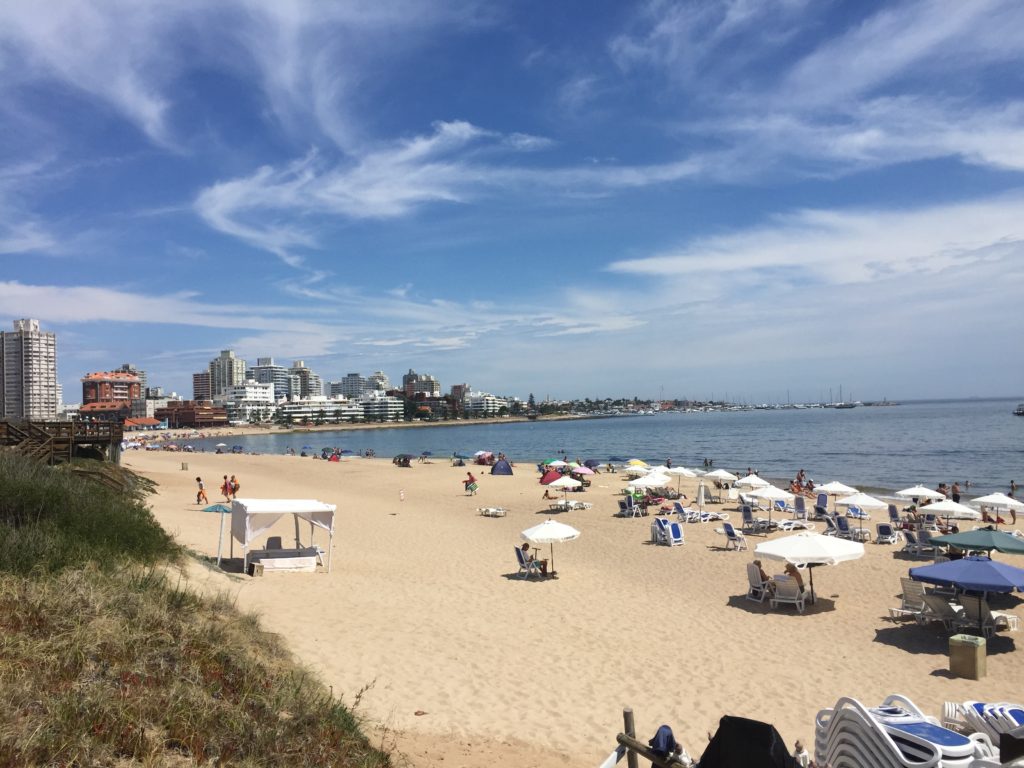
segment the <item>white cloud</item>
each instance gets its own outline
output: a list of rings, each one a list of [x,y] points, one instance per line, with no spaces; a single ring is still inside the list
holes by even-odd
[[[760,227],[697,240],[667,253],[616,262],[609,267],[612,271],[661,276],[693,276],[711,273],[727,277],[744,276],[757,282],[807,282],[834,285],[866,282],[889,276],[921,277],[981,262],[1024,257],[1024,197],[1018,194],[1007,197],[900,211],[876,210],[804,210],[780,216]]]

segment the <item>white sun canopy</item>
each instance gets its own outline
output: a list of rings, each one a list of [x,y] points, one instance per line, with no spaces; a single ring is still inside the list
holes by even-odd
[[[310,523],[312,532],[313,527],[318,527],[327,531],[331,542],[328,552],[328,571],[330,571],[336,505],[308,499],[237,499],[232,502],[231,525],[232,539],[241,542],[244,551],[243,568],[248,568],[248,552],[255,540],[271,528],[283,515],[290,514],[294,516],[296,528],[296,539],[298,539],[298,520],[304,520]]]

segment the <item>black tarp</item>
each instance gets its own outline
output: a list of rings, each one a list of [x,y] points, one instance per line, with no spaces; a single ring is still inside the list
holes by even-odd
[[[717,731],[699,761],[700,768],[798,768],[796,761],[791,757],[780,735],[772,725],[758,721],[732,716],[723,716]]]

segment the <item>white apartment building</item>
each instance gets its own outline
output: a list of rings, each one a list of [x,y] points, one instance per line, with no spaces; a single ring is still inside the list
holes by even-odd
[[[269,382],[263,383],[251,379],[228,388],[222,396],[230,423],[249,423],[270,421],[274,416],[276,411],[274,390],[274,384]]]
[[[302,423],[309,422],[336,423],[358,421],[363,421],[364,410],[361,404],[342,398],[330,398],[323,396],[309,397],[281,403],[277,406],[277,415],[288,423]]]
[[[383,392],[392,388],[389,378],[384,372],[378,370],[373,373],[367,378],[367,382],[370,389],[372,389]]]
[[[466,415],[479,417],[484,416],[497,416],[502,408],[508,408],[509,404],[507,400],[500,398],[488,393],[480,392],[472,392],[465,396],[464,403]]]
[[[407,397],[411,397],[417,394],[422,393],[428,396],[440,396],[440,383],[434,376],[427,374],[422,374],[416,373],[413,369],[409,369],[408,373],[403,376],[403,390]]]
[[[400,398],[383,394],[377,391],[370,391],[359,400],[364,412],[365,421],[400,421],[404,419],[404,401]]]
[[[0,333],[0,417],[17,419],[56,420],[58,409],[58,393],[56,363],[56,342],[54,333],[41,331],[39,321],[34,319],[14,320],[14,330]]]
[[[285,366],[275,364],[273,358],[267,357],[265,358],[257,358],[257,364],[247,371],[246,377],[261,383],[273,383],[275,402],[292,396],[291,381],[288,370]],[[299,394],[296,389],[295,394]]]
[[[214,399],[223,395],[229,387],[245,382],[246,365],[245,361],[236,357],[232,350],[223,350],[218,357],[214,359],[209,363],[211,395]]]

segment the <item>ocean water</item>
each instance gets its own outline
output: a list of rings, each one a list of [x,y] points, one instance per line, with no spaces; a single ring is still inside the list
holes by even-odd
[[[607,460],[611,456],[661,463],[670,456],[675,465],[702,468],[704,458],[714,459],[714,466],[744,473],[749,466],[768,479],[789,479],[801,468],[819,485],[837,479],[865,490],[884,492],[919,483],[934,487],[938,482],[970,481],[970,496],[1009,489],[1011,478],[1024,485],[1024,418],[1011,414],[1017,401],[1003,400],[913,402],[891,407],[860,407],[848,410],[822,409],[750,411],[713,413],[667,413],[648,416],[399,429],[353,430],[229,437],[230,444],[263,453],[283,453],[289,449],[340,447],[359,453],[371,448],[378,457],[431,452],[435,460],[446,460],[455,452],[471,454],[478,450],[504,451],[513,462],[534,462],[551,457]],[[191,440],[193,446],[212,450],[217,440]]]

